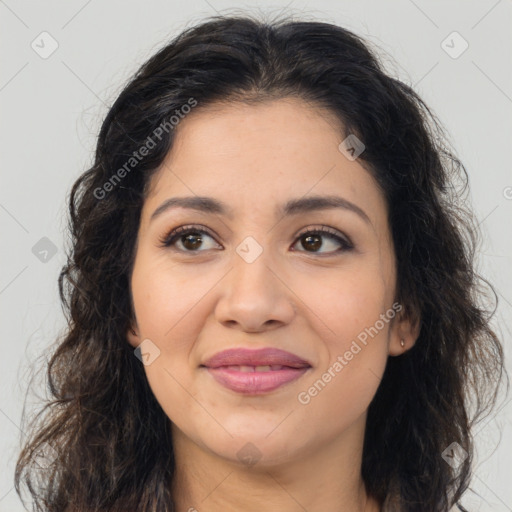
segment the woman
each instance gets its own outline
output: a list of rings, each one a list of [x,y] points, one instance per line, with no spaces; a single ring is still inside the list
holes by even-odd
[[[448,149],[439,122],[411,88],[386,74],[364,42],[350,31],[327,23],[285,20],[264,22],[251,17],[217,16],[187,30],[146,62],[118,97],[101,127],[94,164],[73,186],[70,201],[72,248],[59,279],[61,297],[69,313],[69,328],[49,363],[48,374],[54,400],[42,411],[18,460],[15,485],[26,482],[39,511],[331,511],[372,512],[465,510],[456,505],[469,484],[472,456],[470,426],[493,407],[504,371],[501,344],[491,329],[473,261],[477,231],[471,213],[462,207],[465,167]],[[40,453],[47,455],[44,464],[34,465]]]

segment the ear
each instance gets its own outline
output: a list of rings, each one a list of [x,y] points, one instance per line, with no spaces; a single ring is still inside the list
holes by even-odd
[[[128,329],[127,328],[127,333],[126,335],[128,343],[134,348],[136,348],[139,344],[140,346],[141,341],[139,336],[137,327],[132,324],[131,323]]]
[[[390,328],[389,351],[389,356],[397,356],[401,355],[413,347],[419,335],[421,327],[421,319],[419,313],[412,311],[407,311],[401,304],[399,310],[397,307],[397,313]]]

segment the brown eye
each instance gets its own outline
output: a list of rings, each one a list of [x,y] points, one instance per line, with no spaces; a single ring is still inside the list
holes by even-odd
[[[303,240],[302,246],[305,248],[308,248],[316,251],[317,250],[321,248],[323,242],[322,242],[321,238],[323,237],[317,234],[313,234],[315,235],[307,235]]]
[[[171,231],[170,233],[160,240],[161,247],[171,248],[184,253],[197,253],[220,247],[215,241],[212,235],[204,229],[193,226],[182,226]],[[337,232],[323,226],[322,228],[310,229],[299,235],[294,245],[300,244],[305,252],[322,255],[329,255],[350,250],[354,247],[347,239]],[[214,241],[212,242],[208,247],[208,240]],[[331,246],[334,250],[329,250]]]
[[[203,250],[214,248],[217,244],[216,243],[211,247],[206,246],[206,249],[204,249],[203,245],[207,239],[213,240],[213,238],[206,230],[193,227],[183,226],[172,231],[162,239],[160,241],[162,247],[176,247],[176,250],[184,252],[203,252],[200,250],[203,246]]]
[[[197,250],[200,246],[202,242],[202,237],[200,233],[192,232],[188,234],[182,235],[180,240],[184,247],[190,250]]]
[[[303,248],[308,252],[323,254],[325,252],[320,252],[320,249],[329,248],[329,245],[334,246],[334,250],[330,251],[328,250],[326,254],[330,254],[353,249],[353,245],[337,233],[325,228],[318,229],[311,229],[299,235],[298,240]],[[331,241],[326,243],[323,239]]]

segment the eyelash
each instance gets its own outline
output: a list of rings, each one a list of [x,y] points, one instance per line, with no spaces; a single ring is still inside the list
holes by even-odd
[[[313,251],[298,251],[302,252],[327,256],[347,251],[352,250],[354,247],[350,241],[343,238],[335,231],[330,228],[324,227],[319,228],[310,228],[297,235],[296,241],[293,245],[299,240],[307,235],[316,234],[324,235],[329,235],[329,238],[333,239],[340,244],[341,248],[337,250],[326,253],[317,253]],[[190,233],[199,234],[205,234],[214,239],[216,238],[205,228],[191,225],[192,226],[183,226],[173,229],[163,237],[159,239],[160,247],[165,248],[171,247],[179,237]],[[182,253],[197,254],[204,251],[196,250],[196,251],[177,249],[173,249]]]

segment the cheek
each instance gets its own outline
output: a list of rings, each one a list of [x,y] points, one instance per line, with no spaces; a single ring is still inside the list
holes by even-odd
[[[354,265],[333,271],[321,278],[312,280],[309,276],[302,277],[296,284],[301,297],[305,297],[304,302],[316,319],[317,325],[323,325],[320,329],[329,345],[334,350],[340,351],[361,333],[375,324],[391,304],[387,281],[383,279],[381,270],[377,265],[359,266]],[[379,329],[385,336],[389,327],[387,322],[384,327],[379,323]]]
[[[321,337],[327,353],[319,368],[302,389],[303,395],[298,401],[307,407],[316,408],[328,415],[335,411],[343,416],[353,418],[364,412],[376,392],[386,365],[388,354],[388,335],[395,312],[390,307],[387,286],[378,271],[358,270],[354,268],[348,271],[341,272],[327,284],[313,287],[309,295],[308,306],[314,314],[317,334]]]
[[[150,365],[143,366],[149,383],[155,397],[169,418],[173,421],[177,418],[187,417],[193,395],[195,394],[193,377],[198,363],[191,355],[208,313],[205,293],[215,285],[216,276],[208,275],[203,276],[189,272],[181,272],[165,261],[154,260],[147,265],[141,257],[136,263],[132,276],[132,291],[138,326],[142,337],[151,340],[158,348],[159,354]]]
[[[147,259],[147,263],[142,256],[134,268],[131,285],[135,309],[138,323],[143,335],[150,338],[152,336],[161,341],[172,339],[175,332],[181,328],[182,320],[196,314],[196,308],[207,291],[213,287],[216,281],[216,275],[201,275],[188,269],[169,263],[168,257]]]

